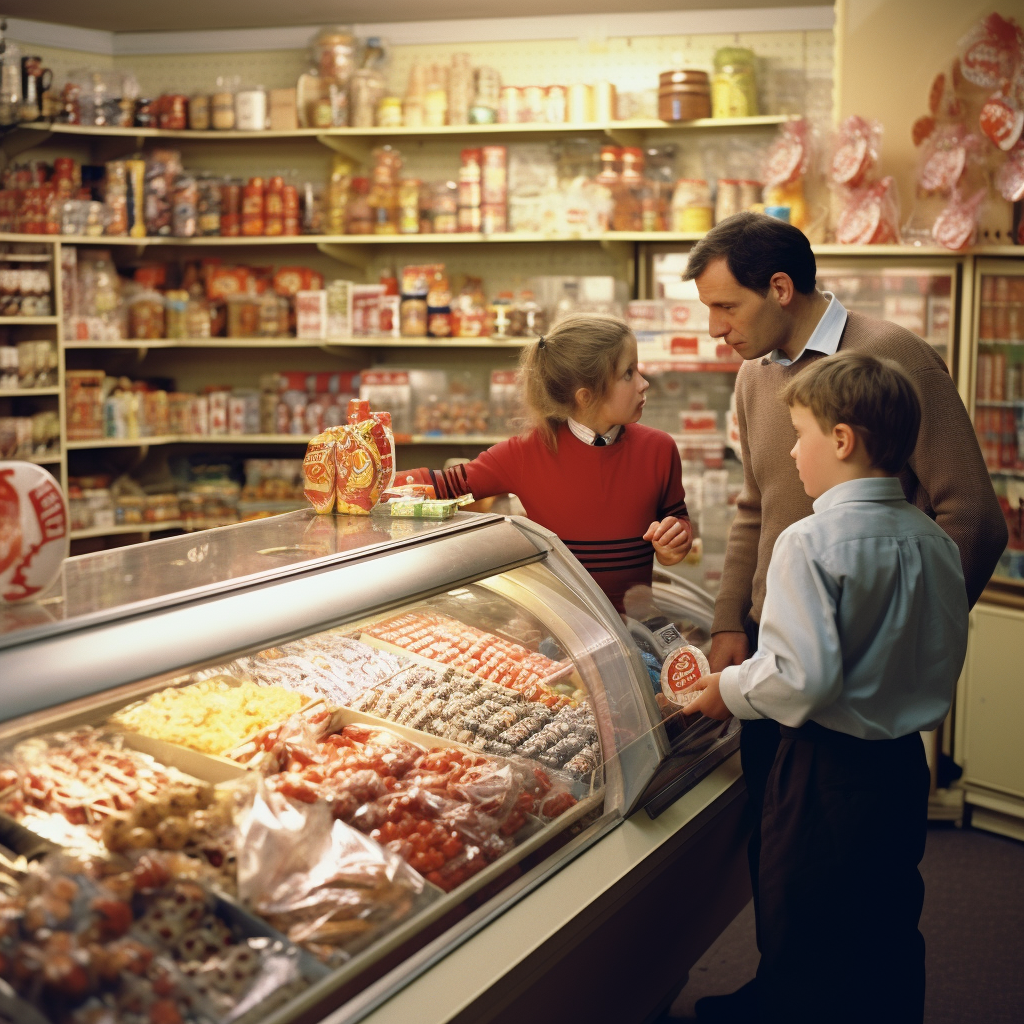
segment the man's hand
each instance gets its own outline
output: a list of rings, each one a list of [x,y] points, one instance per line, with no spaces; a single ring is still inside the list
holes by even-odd
[[[711,671],[716,673],[729,666],[741,664],[750,656],[749,643],[746,633],[727,631],[716,633],[712,636],[712,645],[708,660]]]
[[[706,717],[721,721],[725,721],[732,716],[732,712],[720,697],[720,673],[714,673],[703,677],[682,693],[699,692],[699,696],[683,708],[683,713],[688,716],[693,714],[700,713]]]
[[[691,549],[693,537],[690,523],[685,519],[669,516],[659,523],[653,522],[642,538],[653,543],[658,561],[663,565],[673,565],[683,560]]]

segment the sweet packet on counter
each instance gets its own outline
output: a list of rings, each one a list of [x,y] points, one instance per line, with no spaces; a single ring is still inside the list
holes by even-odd
[[[371,413],[368,402],[354,399],[349,402],[347,424],[331,427],[310,440],[303,462],[304,494],[318,514],[326,514],[335,511],[342,514],[367,515],[380,500],[381,496],[394,480],[394,440],[390,414],[385,412]]]
[[[374,507],[371,514],[375,516],[403,518],[416,518],[436,520],[445,520],[454,516],[461,506],[469,503],[473,500],[469,495],[456,499],[398,498],[380,503]]]

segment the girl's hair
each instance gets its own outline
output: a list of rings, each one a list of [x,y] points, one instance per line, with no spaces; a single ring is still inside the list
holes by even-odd
[[[603,398],[609,389],[626,340],[633,334],[624,320],[609,315],[580,313],[567,315],[556,323],[548,334],[523,350],[518,371],[518,383],[528,427],[539,432],[550,449],[555,450],[558,427],[566,421],[576,408],[576,392],[581,388],[588,389],[594,401]]]

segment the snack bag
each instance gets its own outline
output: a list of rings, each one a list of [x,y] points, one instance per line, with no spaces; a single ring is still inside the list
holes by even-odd
[[[367,515],[377,503],[383,490],[383,478],[379,451],[371,434],[373,421],[366,420],[361,423],[341,428],[334,447],[336,508],[339,513],[359,515]]]
[[[767,153],[762,170],[762,177],[765,188],[794,184],[807,173],[809,162],[808,129],[807,122],[803,119],[784,123]]]
[[[332,512],[335,504],[335,479],[334,442],[328,431],[313,437],[307,447],[303,462],[303,493],[317,513],[324,514]]]
[[[1005,82],[1013,80],[1020,66],[1024,49],[1024,33],[1019,25],[1012,19],[1006,19],[994,12],[977,23],[958,45],[960,70],[966,81],[983,88],[998,88]]]

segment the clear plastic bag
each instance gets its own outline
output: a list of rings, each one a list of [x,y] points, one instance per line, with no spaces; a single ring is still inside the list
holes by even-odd
[[[968,198],[964,197],[958,188],[954,190],[947,205],[935,221],[932,233],[936,243],[954,251],[969,247],[976,239],[981,207],[987,195],[987,188],[981,188]]]
[[[337,963],[348,959],[407,917],[422,900],[431,898],[421,878],[399,857],[334,817],[328,804],[320,800],[310,803],[292,801],[259,780],[251,805],[239,815],[238,876],[240,898],[291,939],[306,946],[325,962]]]
[[[851,115],[840,126],[833,141],[828,166],[828,178],[835,185],[857,188],[865,183],[868,175],[877,163],[882,132],[882,125],[876,121],[870,121],[857,115]]]
[[[836,241],[842,244],[898,244],[900,240],[899,200],[894,180],[890,175],[878,181],[857,189],[846,190],[843,200],[843,207],[836,224]]]

